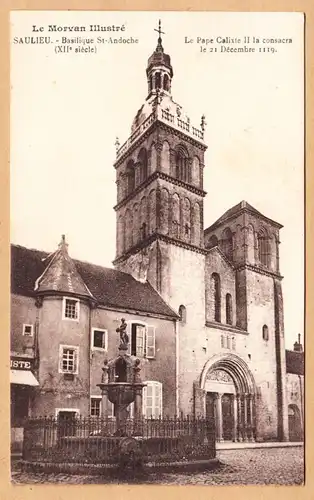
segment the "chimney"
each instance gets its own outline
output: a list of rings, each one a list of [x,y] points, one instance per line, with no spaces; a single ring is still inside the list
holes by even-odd
[[[301,336],[302,335],[298,334],[298,342],[297,340],[294,344],[294,351],[297,352],[303,352],[303,347],[301,343]]]

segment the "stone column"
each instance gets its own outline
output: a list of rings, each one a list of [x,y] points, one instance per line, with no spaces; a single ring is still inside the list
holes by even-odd
[[[242,442],[242,428],[241,430],[242,424],[242,419],[241,402],[241,398],[240,394],[237,394],[236,397],[237,415],[237,440],[240,442]]]
[[[248,439],[250,442],[254,441],[253,436],[253,409],[252,398],[252,394],[248,394],[247,397],[247,410],[249,414],[248,423],[247,421],[248,426],[248,430],[247,435]]]
[[[103,389],[102,392],[102,397],[101,412],[101,416],[106,419],[109,417],[109,402],[108,397],[107,390]]]
[[[245,394],[243,396],[244,407],[243,430],[243,435],[244,441],[248,441],[247,428],[248,423],[247,408],[248,400],[248,396],[249,395]]]
[[[217,420],[216,418],[217,434],[217,439],[219,442],[223,442],[223,430],[222,411],[222,394],[218,393],[216,393],[216,398],[215,396],[216,402],[216,412]]]
[[[238,418],[238,404],[236,396],[233,393],[232,397],[233,409],[233,439],[232,437],[233,442],[236,442],[237,440],[237,436]]]
[[[108,418],[109,414],[109,409],[108,392],[107,388],[102,388],[101,390],[102,394],[102,398],[101,409],[102,410],[101,414],[103,418]],[[102,378],[101,382],[104,384],[108,384],[109,379],[108,374],[109,369],[108,364],[108,360],[104,360],[104,366],[102,369]]]
[[[142,387],[140,387],[135,389],[134,410],[134,430],[133,435],[141,435],[141,431],[142,425],[141,427],[142,419]]]

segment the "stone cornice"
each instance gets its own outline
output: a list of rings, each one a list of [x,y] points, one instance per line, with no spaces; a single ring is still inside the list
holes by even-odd
[[[173,245],[193,251],[201,254],[206,255],[207,251],[205,249],[191,244],[174,238],[172,237],[155,232],[147,238],[140,242],[136,245],[132,247],[124,254],[117,258],[113,262],[113,266],[123,262],[128,259],[132,255],[138,253],[142,249],[148,246],[155,241],[162,241],[173,244]]]
[[[114,210],[116,211],[128,203],[128,201],[135,197],[141,190],[145,188],[155,180],[158,179],[162,179],[167,181],[174,185],[182,187],[193,193],[198,195],[202,197],[205,197],[207,193],[201,189],[173,177],[163,172],[156,171],[148,177],[144,182],[139,185],[126,197],[114,206]]]
[[[206,151],[207,147],[208,146],[204,143],[194,138],[189,135],[185,134],[185,132],[177,129],[166,123],[162,121],[157,121],[158,125],[162,128],[171,132],[175,135],[179,137],[183,137],[185,141],[197,146],[200,150]]]
[[[153,121],[150,126],[146,129],[144,133],[137,138],[130,146],[122,155],[117,158],[113,165],[115,169],[117,169],[125,159],[131,153],[137,148],[139,144],[149,137],[150,134],[151,136],[152,131],[157,128],[157,121]]]
[[[283,276],[278,273],[268,270],[265,268],[261,268],[261,267],[249,264],[241,264],[235,268],[238,271],[244,270],[244,269],[253,271],[258,273],[259,274],[267,276],[281,280],[283,279]]]
[[[153,120],[152,122],[143,133],[138,136],[123,153],[118,157],[114,163],[114,167],[115,169],[124,161],[126,157],[136,149],[140,143],[144,141],[152,132],[155,129],[159,127],[169,131],[175,135],[179,137],[183,137],[185,141],[197,146],[200,149],[204,151],[207,149],[207,146],[202,142],[197,139],[190,136],[183,131],[177,129],[166,123],[162,121],[158,119]]]
[[[249,332],[240,328],[236,327],[237,326],[228,325],[217,322],[206,321],[205,326],[211,328],[215,328],[215,329],[227,331],[231,333],[247,335],[249,334]]]

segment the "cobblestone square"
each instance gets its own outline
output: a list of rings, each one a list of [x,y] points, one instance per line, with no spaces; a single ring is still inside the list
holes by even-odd
[[[217,452],[217,456],[221,462],[221,467],[213,471],[198,473],[175,474],[167,473],[159,475],[151,474],[141,481],[149,484],[206,485],[253,485],[269,485],[273,484],[284,485],[302,485],[304,480],[304,447],[292,447],[290,448],[274,448],[254,449],[222,450]],[[23,473],[17,470],[12,471],[12,482],[16,484],[27,483],[44,483],[87,484],[127,483],[134,482],[126,479],[114,480],[109,480],[99,476],[76,475],[31,473]]]

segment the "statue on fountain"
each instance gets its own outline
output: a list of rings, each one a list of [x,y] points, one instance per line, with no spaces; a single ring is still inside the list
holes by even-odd
[[[120,334],[120,339],[121,343],[120,346],[126,348],[128,347],[129,339],[129,337],[127,333],[126,332],[127,324],[124,318],[123,319],[122,317],[120,326],[116,329],[116,332]]]

